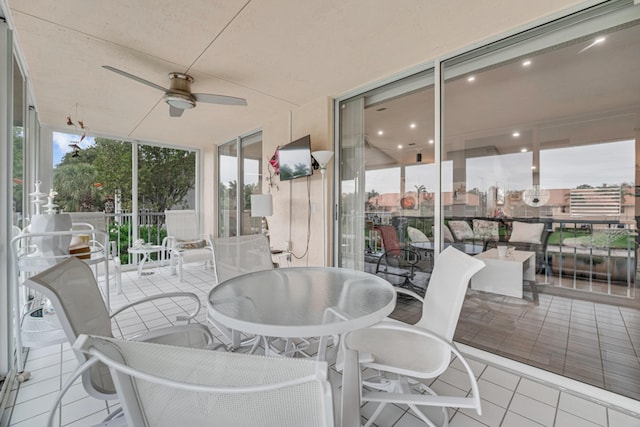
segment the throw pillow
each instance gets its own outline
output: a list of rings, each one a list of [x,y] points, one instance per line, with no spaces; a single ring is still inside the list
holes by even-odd
[[[542,233],[544,229],[545,224],[541,223],[526,223],[522,222],[514,221],[512,225],[512,232],[508,242],[518,242],[523,243],[542,244],[541,239]]]
[[[410,226],[407,226],[407,231],[409,238],[412,242],[429,242],[429,240],[427,236],[421,231],[420,230]]]
[[[469,224],[465,221],[459,221],[449,221],[448,225],[455,238],[460,241],[474,238],[474,234]]]
[[[176,247],[179,249],[186,249],[184,250],[193,249],[198,249],[203,248],[207,246],[207,244],[206,240],[202,239],[200,240],[196,240],[188,241],[178,240],[177,243]]]
[[[497,221],[492,221],[473,219],[473,232],[475,237],[479,239],[495,241],[499,241],[499,230]]]

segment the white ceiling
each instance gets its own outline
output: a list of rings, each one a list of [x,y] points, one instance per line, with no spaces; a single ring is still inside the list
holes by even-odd
[[[335,97],[433,59],[522,26],[580,3],[576,0],[515,1],[511,0],[315,0],[230,0],[206,1],[184,0],[123,0],[101,1],[73,0],[0,0],[10,23],[14,28],[42,124],[64,130],[66,115],[82,120],[93,134],[189,146],[204,146],[223,143],[239,135],[258,128],[271,118],[323,97]],[[101,65],[110,65],[168,88],[168,72],[187,72],[195,78],[193,92],[228,95],[248,99],[247,107],[200,104],[179,118],[170,118],[161,92],[103,69]]]

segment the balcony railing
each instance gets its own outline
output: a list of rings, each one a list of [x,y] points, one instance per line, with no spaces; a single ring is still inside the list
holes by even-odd
[[[133,245],[135,240],[142,239],[147,243],[156,244],[162,244],[162,240],[166,235],[165,221],[163,212],[141,212],[137,214],[138,222],[138,236],[133,235],[133,213],[120,213],[106,214],[107,218],[107,224],[110,236],[110,240],[117,242],[117,249],[122,265],[135,264],[136,258],[128,253],[127,249]],[[152,259],[158,254],[153,254]]]
[[[554,285],[559,287],[626,297],[634,297],[637,263],[637,254],[636,231],[634,225],[614,220],[594,220],[543,217],[539,218],[506,218],[502,219],[482,218],[477,219],[493,220],[499,223],[499,241],[509,242],[510,228],[511,221],[536,222],[544,223],[546,231],[542,244],[536,246],[539,275],[544,273],[546,279],[550,279]],[[400,240],[406,242],[408,238],[406,230],[409,225],[423,232],[429,239],[433,240],[433,217],[396,216],[391,218],[385,218],[387,223],[395,226]],[[365,232],[368,251],[373,253],[382,251],[381,242],[377,234],[369,231],[379,217],[367,217],[367,228]],[[453,220],[465,220],[471,223],[473,217],[459,218],[446,217],[444,221]],[[483,244],[482,236],[473,243]],[[549,280],[544,281],[550,284]]]

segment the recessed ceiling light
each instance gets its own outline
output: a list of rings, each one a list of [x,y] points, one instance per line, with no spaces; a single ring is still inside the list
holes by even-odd
[[[428,142],[430,143],[428,144],[433,144],[434,142],[433,138],[432,140],[431,138]]]
[[[520,133],[517,131],[516,131],[512,133],[512,137],[516,138],[519,137],[520,137]]]
[[[525,67],[526,67],[530,66],[532,62],[530,61],[532,60],[526,60],[522,62],[522,66]]]
[[[468,82],[472,82],[475,81],[475,76],[469,76],[467,79]]]
[[[411,123],[410,126],[410,128],[414,129],[416,128],[416,124],[415,123]]]
[[[522,153],[526,153],[528,151],[527,148],[523,148],[520,150]]]
[[[385,133],[381,130],[380,130],[376,133],[381,136]]]
[[[400,143],[397,147],[398,149],[402,149],[403,147],[402,143],[401,145]]]

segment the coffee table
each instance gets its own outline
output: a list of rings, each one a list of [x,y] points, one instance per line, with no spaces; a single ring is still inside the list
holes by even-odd
[[[535,256],[535,252],[523,251],[514,250],[511,254],[504,257],[500,257],[497,249],[492,249],[474,256],[485,263],[486,267],[475,274],[471,280],[471,288],[477,290],[515,297],[518,298],[523,298],[523,283],[528,281],[531,285],[534,301],[538,300],[535,278],[535,269],[536,265]]]

